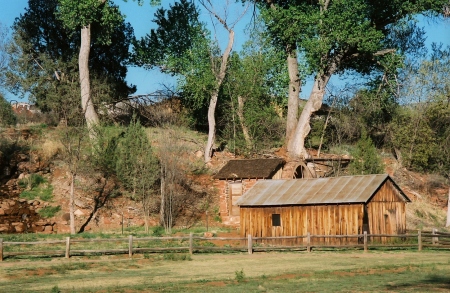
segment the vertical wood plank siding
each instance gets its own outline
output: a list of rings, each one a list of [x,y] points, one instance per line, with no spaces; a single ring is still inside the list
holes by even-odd
[[[244,237],[249,234],[255,237],[265,237],[288,236],[305,235],[309,232],[313,235],[332,235],[355,234],[362,233],[363,204],[346,204],[344,205],[294,206],[274,207],[241,207],[240,223],[241,227],[241,236]],[[312,243],[326,243],[333,244],[340,243],[341,241],[327,238],[323,239],[315,238]],[[272,227],[272,214],[280,214],[281,226]],[[343,243],[357,243],[357,238],[342,240]]]
[[[401,195],[388,179],[366,204],[362,203],[315,205],[281,206],[268,206],[262,207],[240,206],[240,220],[241,236],[245,237],[249,234],[255,237],[266,237],[307,235],[308,231],[312,235],[333,235],[362,234],[365,205],[367,214],[369,234],[402,234],[406,232],[406,219],[405,202]],[[357,238],[342,239],[312,238],[313,243],[340,244],[359,242]],[[272,214],[280,214],[281,226],[272,227]],[[387,242],[386,237],[374,237],[371,241]]]

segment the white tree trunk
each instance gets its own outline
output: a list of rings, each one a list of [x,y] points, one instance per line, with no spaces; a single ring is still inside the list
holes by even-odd
[[[86,122],[89,130],[91,130],[93,125],[98,124],[99,120],[98,116],[96,112],[91,98],[89,70],[89,58],[91,42],[91,38],[90,25],[81,28],[81,42],[79,56],[79,70],[81,90],[81,97],[82,109],[85,116]]]
[[[288,107],[286,129],[286,140],[285,144],[288,145],[294,134],[295,129],[297,124],[298,108],[299,104],[300,84],[301,82],[299,76],[297,55],[295,50],[288,53],[287,62],[289,77],[289,86]]]
[[[213,153],[213,149],[215,138],[215,128],[216,124],[215,119],[215,111],[218,99],[218,93],[216,90],[212,95],[209,106],[208,111],[208,138],[204,153],[204,159],[205,163],[207,163],[211,160]]]
[[[243,100],[242,96],[238,96],[238,107],[237,116],[238,114],[240,124],[243,134],[246,144],[246,146],[249,150],[252,146],[252,144],[248,129],[244,122],[245,121],[244,114],[244,98]]]
[[[213,153],[213,148],[215,137],[215,125],[216,127],[215,118],[215,111],[218,99],[219,90],[222,84],[225,77],[228,61],[228,59],[232,49],[234,41],[234,31],[227,26],[224,22],[221,22],[228,31],[228,43],[226,48],[223,54],[220,67],[219,72],[215,72],[213,67],[213,73],[216,79],[216,87],[211,96],[210,102],[208,110],[208,127],[209,125],[208,138],[207,143],[205,147],[204,158],[205,163],[207,163],[211,160]]]
[[[71,185],[69,199],[69,207],[70,227],[70,231],[71,235],[77,234],[76,233],[75,224],[74,205],[74,190],[75,178],[76,174],[72,173],[71,174]]]
[[[325,88],[330,78],[331,74],[323,75],[316,77],[309,99],[306,104],[300,116],[293,136],[288,145],[288,152],[290,159],[296,160],[300,159],[304,159],[310,157],[305,147],[305,140],[311,129],[310,125],[310,121],[312,114],[321,108],[323,100],[325,93]]]

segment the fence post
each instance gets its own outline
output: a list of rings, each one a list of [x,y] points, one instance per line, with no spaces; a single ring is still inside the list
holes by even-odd
[[[251,234],[248,234],[248,254],[252,254],[253,250],[252,245],[252,238]]]
[[[367,252],[368,250],[368,242],[367,231],[364,231],[364,252]]]
[[[131,235],[129,235],[129,258],[131,258],[133,253],[133,236]]]
[[[422,239],[421,230],[419,230],[418,233],[418,251],[422,251]]]
[[[3,238],[0,238],[0,261],[3,261]]]
[[[70,237],[66,237],[66,247],[65,254],[65,258],[70,258]]]
[[[189,238],[189,254],[192,255],[193,253],[193,234],[191,231]]]
[[[311,252],[311,237],[310,232],[307,232],[307,252]]]
[[[434,245],[439,244],[439,242],[438,237],[432,237],[432,244]],[[435,235],[437,235],[438,230],[435,228],[432,229],[432,234]]]

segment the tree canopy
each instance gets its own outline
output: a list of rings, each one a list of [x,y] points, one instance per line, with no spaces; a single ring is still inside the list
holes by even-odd
[[[42,111],[56,111],[65,118],[71,117],[73,112],[79,112],[79,87],[77,61],[80,41],[80,32],[65,29],[63,24],[56,14],[60,6],[58,0],[30,0],[25,13],[16,19],[13,27],[14,31],[15,46],[11,47],[11,52],[14,57],[12,72],[9,77],[10,85],[18,92],[31,92],[31,98]],[[104,102],[109,102],[123,99],[135,91],[135,87],[127,85],[125,80],[127,71],[128,49],[133,36],[133,30],[130,24],[122,21],[107,29],[111,31],[109,35],[110,43],[105,45],[103,34],[105,28],[103,23],[97,22],[92,23],[93,38],[89,64],[93,77],[93,100],[98,105]]]

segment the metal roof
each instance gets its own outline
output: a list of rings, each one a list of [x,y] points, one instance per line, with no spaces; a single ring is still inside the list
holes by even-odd
[[[214,176],[214,179],[236,179],[263,178],[270,178],[281,168],[284,163],[283,159],[277,158],[273,158],[269,159],[252,159],[232,160],[228,161],[226,165]]]
[[[379,175],[372,175],[350,176],[320,178],[302,179],[276,180],[269,180],[259,181],[240,198],[235,205],[244,206],[271,206],[294,205],[328,204],[351,203],[366,203],[387,180],[391,181],[401,194],[405,202],[411,201],[387,174],[381,174]]]

